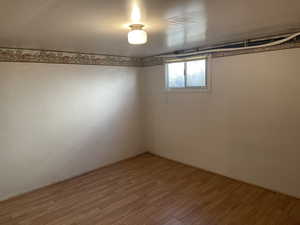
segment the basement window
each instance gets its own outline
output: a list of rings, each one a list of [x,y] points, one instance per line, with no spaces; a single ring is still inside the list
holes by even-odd
[[[170,62],[166,64],[166,88],[170,90],[183,89],[208,89],[208,81],[207,62],[207,58],[203,58],[201,59],[178,62],[174,62],[170,61]]]

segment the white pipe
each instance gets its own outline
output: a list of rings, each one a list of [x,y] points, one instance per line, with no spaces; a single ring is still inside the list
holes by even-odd
[[[178,54],[174,54],[155,56],[158,57],[166,58],[177,57],[190,56],[204,54],[219,52],[225,52],[241,50],[253,49],[258,48],[269,47],[281,44],[286,42],[300,35],[300,32],[293,34],[283,39],[275,41],[270,43],[254,46],[243,47],[231,48],[223,48],[207,50],[198,51],[189,53]]]

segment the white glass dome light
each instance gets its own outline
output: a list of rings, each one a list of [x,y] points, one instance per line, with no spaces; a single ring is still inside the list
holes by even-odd
[[[140,24],[133,24],[129,26],[131,29],[128,34],[128,42],[131,44],[135,45],[139,45],[147,43],[147,32],[144,30],[143,29],[144,25]]]

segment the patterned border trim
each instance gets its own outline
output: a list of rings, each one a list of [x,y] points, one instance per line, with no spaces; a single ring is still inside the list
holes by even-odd
[[[161,65],[164,64],[164,59],[162,57],[158,57],[152,56],[150,57],[146,57],[142,58],[142,64],[144,67],[149,66]]]
[[[242,50],[228,52],[224,52],[212,53],[212,57],[214,58],[232,56],[246,54],[257,53],[271,51],[281,50],[295,48],[300,48],[300,41],[296,42],[292,42],[270,47],[258,48],[254,49]],[[151,57],[149,57],[143,58],[143,66],[150,66],[161,65],[164,63],[164,59],[159,57],[153,56]]]
[[[64,52],[56,51],[38,50],[16,49],[0,48],[0,62],[19,62],[42,63],[67,64],[92,65],[97,65],[120,66],[142,66],[142,59],[137,57],[116,56],[104,55],[93,54]]]
[[[0,48],[0,62],[22,62],[39,63],[62,64],[94,65],[121,66],[127,66],[142,67],[160,65],[164,64],[164,58],[154,56],[141,58],[137,57],[115,56],[95,54],[79,53],[66,52],[45,50],[36,50],[18,49]],[[222,57],[264,52],[295,48],[300,48],[300,41],[269,47],[253,49],[228,52],[223,52],[213,53],[212,56],[213,58]]]
[[[246,54],[257,53],[271,51],[281,50],[295,48],[300,48],[300,42],[293,42],[291,43],[287,43],[275,46],[269,47],[258,48],[250,49],[228,52],[220,52],[212,54],[212,57],[218,58],[219,57],[233,56],[237,55]]]

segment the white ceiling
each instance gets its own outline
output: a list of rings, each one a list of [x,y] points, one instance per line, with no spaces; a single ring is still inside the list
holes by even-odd
[[[141,8],[142,14],[142,20],[146,25],[146,29],[149,34],[149,42],[142,46],[132,46],[128,44],[127,39],[128,29],[125,25],[130,23],[130,16],[133,0],[0,0],[0,47],[10,47],[59,50],[118,55],[137,56],[147,56],[177,50],[223,43],[296,31],[300,31],[300,0],[144,0],[136,1]]]

